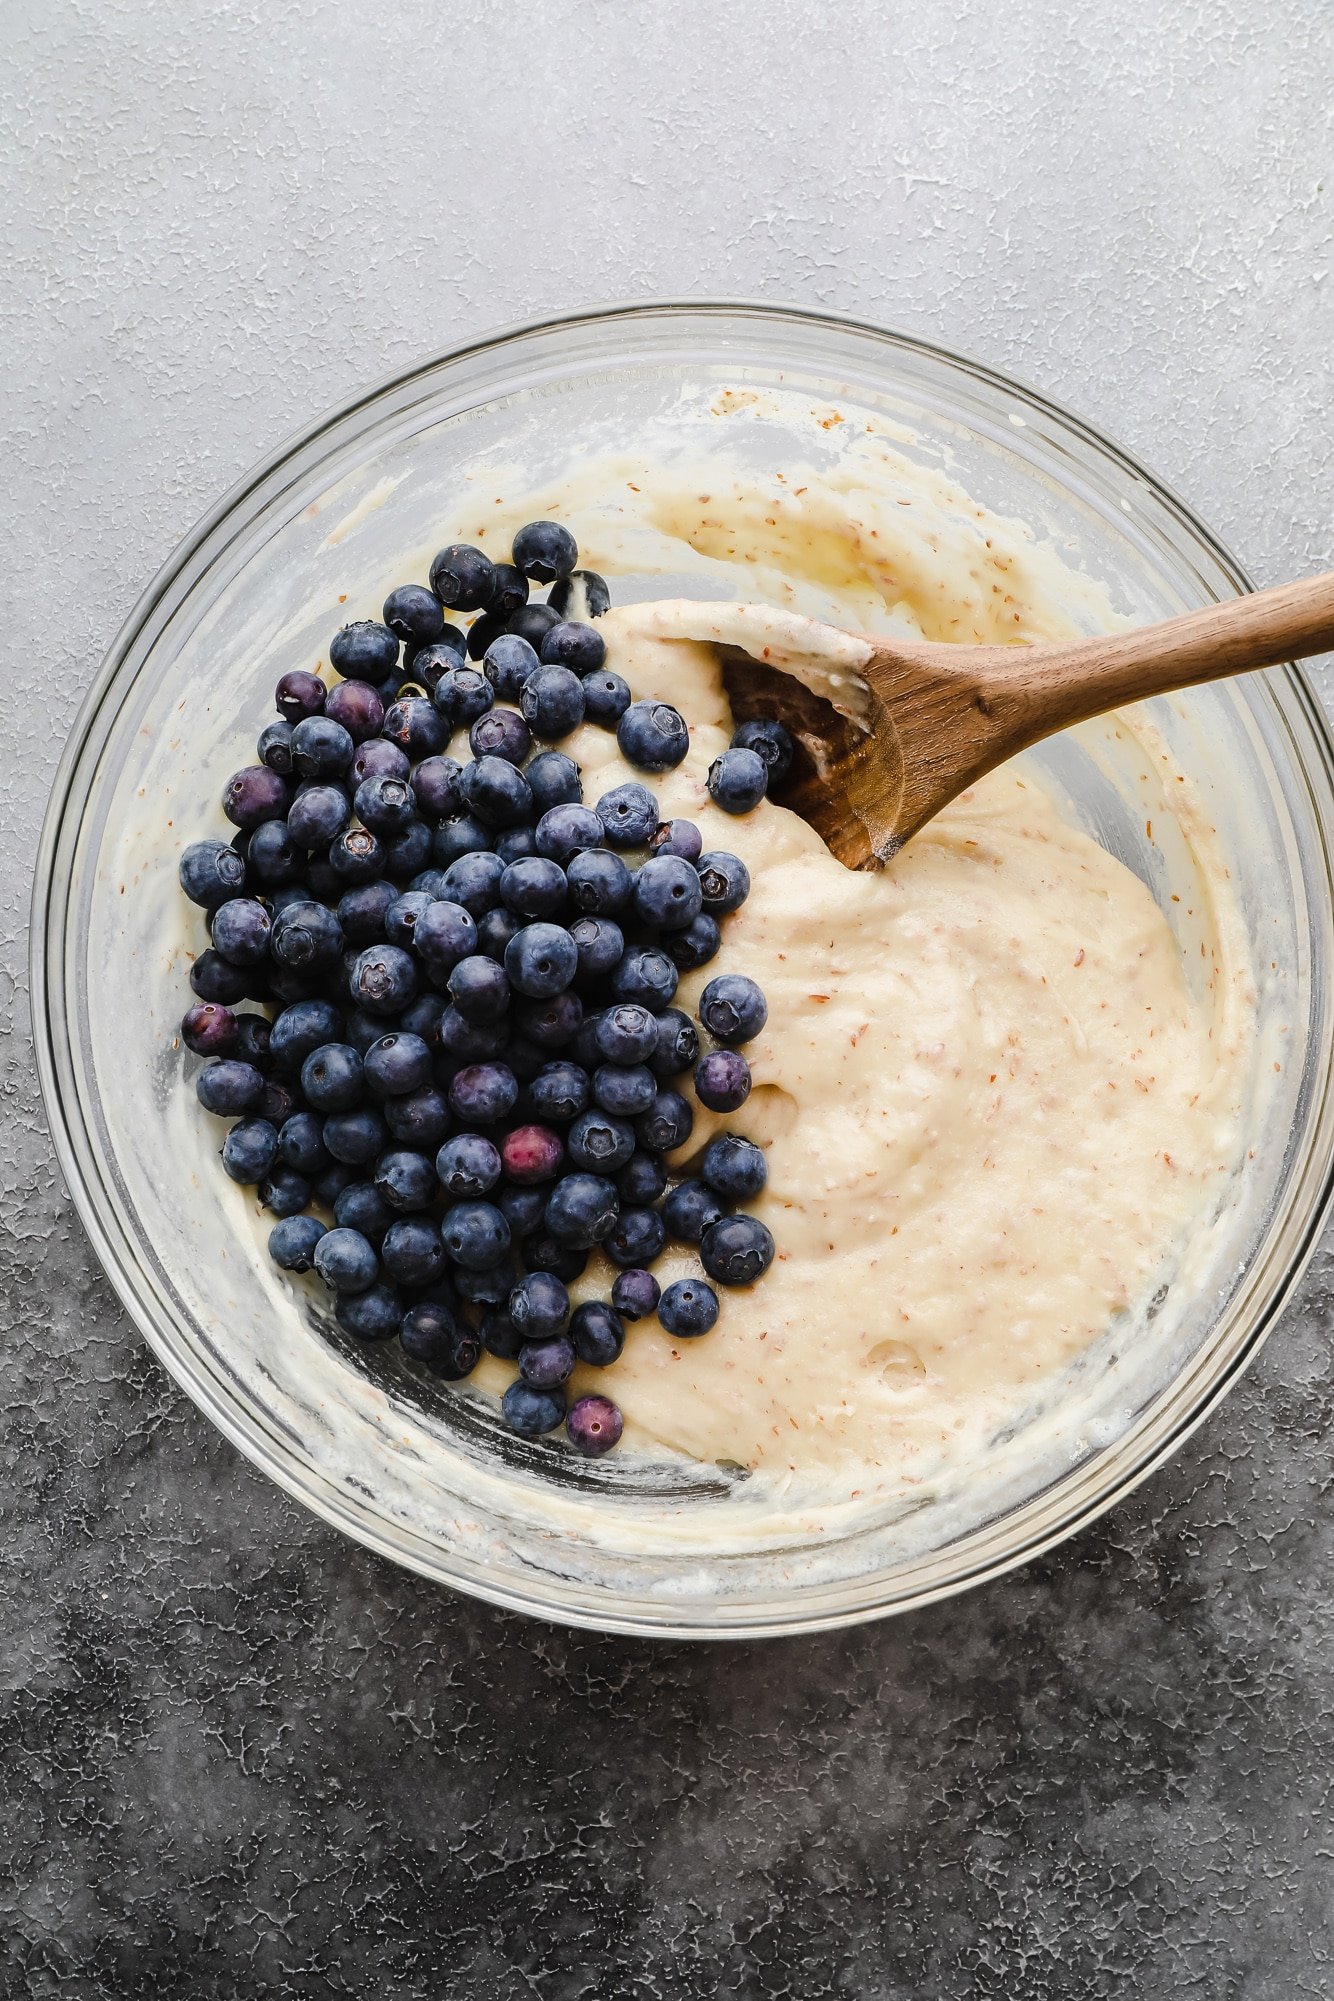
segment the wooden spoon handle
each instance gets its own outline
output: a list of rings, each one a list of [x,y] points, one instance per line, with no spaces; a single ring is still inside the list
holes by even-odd
[[[1009,713],[1006,721],[1032,741],[1102,712],[1164,692],[1334,649],[1334,571],[1313,578],[1246,595],[1145,628],[1066,643],[1004,649],[986,648],[986,666],[977,658],[979,694],[996,699]]]

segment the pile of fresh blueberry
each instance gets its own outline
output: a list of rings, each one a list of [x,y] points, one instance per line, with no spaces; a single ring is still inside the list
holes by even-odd
[[[707,964],[750,887],[746,866],[730,852],[705,853],[693,822],[660,820],[654,792],[631,780],[585,805],[578,766],[552,744],[589,719],[612,730],[629,765],[658,774],[681,763],[689,746],[684,718],[665,701],[633,701],[592,623],[610,604],[605,580],[577,567],[577,545],[565,526],[546,520],[522,528],[506,565],[465,544],[441,551],[424,586],[395,588],[377,621],[347,625],[329,648],[336,685],[300,669],[283,675],[255,763],[228,780],[222,804],[236,837],[191,844],[179,863],[184,892],[207,912],[212,946],[195,960],[182,1038],[207,1063],[195,1083],[205,1109],[232,1120],[222,1165],[276,1216],[269,1252],[284,1270],[317,1273],[335,1293],[339,1324],[366,1342],[398,1336],[408,1357],[451,1381],[467,1376],[485,1349],[519,1365],[502,1405],[511,1428],[532,1438],[565,1424],[573,1446],[596,1456],[620,1439],[621,1413],[605,1396],[582,1396],[567,1410],[563,1386],[579,1361],[605,1367],[622,1352],[626,1323],[655,1313],[674,1338],[704,1335],[719,1317],[718,1295],[704,1277],[660,1287],[650,1270],[669,1237],[696,1245],[709,1280],[749,1285],[767,1270],[776,1248],[765,1224],[734,1209],[766,1185],[764,1153],[730,1131],[710,1140],[694,1177],[670,1183],[664,1156],[689,1140],[694,1112],[673,1081],[692,1070],[697,1100],[719,1113],[739,1110],[752,1086],[742,1047],[765,1026],[766,1000],[750,978],[724,974],[705,985],[696,1022],[673,1005],[680,972]],[[709,771],[710,793],[726,811],[748,812],[791,761],[792,742],[778,723],[749,722]],[[597,1245],[619,1270],[607,1300],[572,1307],[567,1290]],[[470,762],[444,754],[457,731],[467,730]],[[532,581],[553,585],[547,604],[528,602]],[[234,1011],[243,999],[273,1006],[273,1015]],[[480,613],[466,632],[444,612]]]

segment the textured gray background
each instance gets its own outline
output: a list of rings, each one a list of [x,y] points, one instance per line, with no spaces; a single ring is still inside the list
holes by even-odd
[[[19,1994],[661,1997],[1241,1996],[1266,2001],[1332,1994],[1331,1256],[1323,1254],[1250,1380],[1133,1502],[1053,1558],[950,1606],[848,1637],[698,1651],[568,1636],[447,1597],[334,1538],[221,1444],[146,1355],[93,1263],[54,1168],[31,1073],[24,966],[28,876],[47,781],[83,689],[129,603],[197,514],[262,451],[368,377],[505,319],[605,297],[712,290],[827,304],[921,330],[1034,381],[1108,429],[1188,496],[1265,582],[1331,561],[1329,126],[1334,28],[1327,0],[893,0],[515,0],[509,5],[11,0],[4,31],[0,321],[8,587],[0,636],[9,755],[0,805],[0,1002],[8,1015],[0,1152],[4,1538],[0,1539],[0,1994]]]

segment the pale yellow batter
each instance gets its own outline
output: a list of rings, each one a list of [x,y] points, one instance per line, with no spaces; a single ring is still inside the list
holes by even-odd
[[[671,699],[692,725],[689,760],[655,784],[664,814],[694,818],[708,846],[738,852],[752,872],[752,897],[726,924],[720,958],[682,981],[683,1006],[720,970],[749,973],[768,995],[769,1025],[748,1051],[757,1086],[743,1111],[722,1119],[701,1110],[680,1171],[719,1125],[743,1132],[768,1148],[769,1189],[753,1206],[777,1239],[777,1261],[754,1289],[725,1292],[718,1328],[693,1342],[640,1322],[612,1371],[581,1371],[572,1388],[611,1393],[626,1411],[625,1450],[678,1452],[803,1477],[847,1498],[927,1476],[943,1461],[978,1450],[1170,1271],[1235,1164],[1241,1083],[1252,1030],[1251,982],[1212,837],[1181,778],[1175,815],[1214,886],[1212,930],[1192,993],[1169,924],[1140,880],[1064,819],[1024,767],[1007,767],[958,801],[882,873],[848,873],[801,820],[771,803],[738,820],[712,806],[703,779],[732,727],[712,649],[665,633],[698,629],[698,616],[643,605],[616,610],[600,621],[612,665],[637,693]],[[982,640],[1060,635],[1109,618],[1098,592],[1035,544],[877,441],[838,476],[775,475],[766,485],[709,471],[600,463],[560,488],[459,517],[459,529],[497,549],[531,512],[557,512],[576,529],[587,563],[611,573],[694,570],[745,594],[864,629]],[[581,763],[588,800],[628,776],[611,734],[588,727],[563,746]],[[595,1259],[575,1296],[605,1296],[613,1273]],[[679,1247],[658,1270],[664,1284],[699,1265]],[[499,1391],[511,1371],[488,1361],[475,1381]],[[1165,760],[1151,732],[1130,720],[1148,759]]]

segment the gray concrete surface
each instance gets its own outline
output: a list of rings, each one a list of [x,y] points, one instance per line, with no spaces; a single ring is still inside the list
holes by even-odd
[[[700,1652],[569,1636],[448,1598],[334,1538],[223,1446],[143,1351],[94,1264],[54,1168],[31,1071],[24,974],[28,878],[47,782],[84,687],[130,601],[196,515],[263,450],[367,377],[497,321],[603,297],[709,291],[816,302],[920,329],[1047,387],[1149,460],[1269,582],[1332,559],[1330,129],[1334,23],[1326,0],[1017,0],[858,5],[852,0],[517,0],[511,5],[10,0],[0,67],[5,570],[0,998],[6,1017],[1,1142],[0,1993],[6,1996],[291,1995],[642,1997],[1221,1996],[1273,2001],[1332,1994],[1331,1257],[1326,1249],[1251,1378],[1172,1466],[1095,1531],[1009,1580],[925,1615],[847,1637]]]

